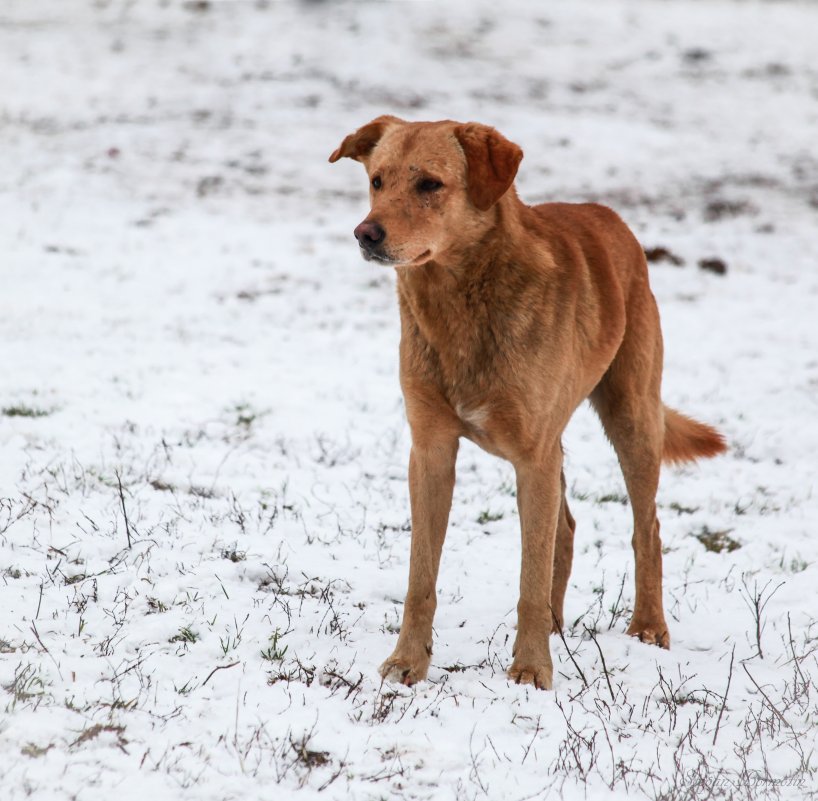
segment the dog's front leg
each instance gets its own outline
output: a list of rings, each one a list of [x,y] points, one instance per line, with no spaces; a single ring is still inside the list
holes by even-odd
[[[517,632],[514,648],[514,660],[508,672],[510,678],[518,683],[530,683],[541,689],[552,689],[553,669],[548,640],[552,629],[551,599],[555,540],[560,509],[562,453],[558,443],[542,461],[516,464],[518,503],[521,521],[522,555]]]
[[[411,685],[426,677],[432,652],[432,627],[436,604],[436,580],[452,501],[458,440],[455,435],[433,441],[413,444],[409,465],[409,479],[412,525],[409,583],[398,642],[393,653],[380,668],[381,675],[388,680]]]

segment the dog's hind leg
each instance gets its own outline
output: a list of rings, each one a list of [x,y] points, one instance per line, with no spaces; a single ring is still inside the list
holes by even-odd
[[[557,529],[554,557],[554,565],[551,595],[552,633],[559,633],[564,623],[564,600],[572,566],[574,534],[576,525],[567,503],[564,471],[561,476],[561,488],[562,492]]]
[[[622,469],[633,512],[634,525],[633,540],[636,586],[634,610],[628,633],[646,642],[669,648],[670,639],[663,608],[662,593],[662,554],[655,500],[657,491],[664,444],[664,410],[660,395],[662,360],[662,342],[655,302],[650,296],[650,302],[642,304],[629,318],[629,328],[614,360],[590,398],[615,449]]]

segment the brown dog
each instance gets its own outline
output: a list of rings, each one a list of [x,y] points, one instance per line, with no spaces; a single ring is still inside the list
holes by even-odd
[[[345,138],[329,162],[348,156],[365,164],[370,180],[371,213],[354,231],[365,259],[396,267],[401,320],[400,375],[412,440],[409,468],[412,526],[409,584],[397,647],[381,668],[382,677],[410,685],[426,677],[430,662],[438,569],[452,498],[459,438],[464,436],[514,464],[522,534],[522,560],[517,632],[510,678],[550,690],[553,672],[548,635],[562,626],[564,597],[571,567],[575,524],[566,500],[561,435],[577,405],[589,397],[618,456],[633,509],[636,586],[635,609],[627,633],[667,649],[670,640],[662,603],[662,556],[655,502],[661,461],[689,461],[726,450],[720,433],[663,405],[660,394],[663,349],[658,310],[649,286],[644,250],[616,213],[598,204],[524,206],[512,186],[523,151],[490,127],[449,121],[414,123],[383,115]]]

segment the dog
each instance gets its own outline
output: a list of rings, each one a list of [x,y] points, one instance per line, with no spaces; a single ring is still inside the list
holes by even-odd
[[[514,465],[523,544],[517,628],[509,679],[551,690],[554,678],[548,635],[562,631],[564,599],[572,562],[575,525],[566,497],[561,435],[576,407],[589,398],[617,454],[634,514],[635,603],[627,634],[667,649],[671,644],[662,601],[662,555],[655,501],[661,462],[686,462],[727,450],[721,433],[664,405],[660,393],[663,347],[658,308],[649,286],[645,252],[617,213],[602,205],[551,203],[527,207],[519,198],[513,184],[524,152],[490,126],[450,121],[412,122],[382,115],[345,137],[328,161],[347,157],[363,163],[369,176],[371,212],[353,231],[365,260],[395,268],[401,324],[400,379],[412,441],[408,467],[412,526],[408,588],[397,646],[379,670],[383,679],[411,685],[426,678],[431,658],[438,569],[452,500],[459,439],[465,437]]]

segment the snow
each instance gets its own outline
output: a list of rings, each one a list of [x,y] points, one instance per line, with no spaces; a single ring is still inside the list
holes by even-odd
[[[2,294],[0,400],[0,768],[6,798],[235,799],[458,799],[806,797],[816,788],[818,497],[818,238],[818,73],[814,57],[818,7],[798,2],[447,3],[77,2],[6,0],[0,9],[0,218]],[[408,567],[407,432],[397,378],[398,318],[392,274],[360,260],[350,231],[366,212],[366,184],[359,164],[326,162],[343,135],[383,112],[414,119],[471,119],[495,125],[526,150],[517,186],[526,201],[600,199],[619,210],[647,247],[664,246],[686,262],[650,267],[666,340],[665,400],[722,428],[731,453],[702,465],[665,469],[659,497],[672,651],[659,651],[624,636],[633,596],[630,515],[615,458],[591,412],[580,408],[566,436],[567,474],[578,531],[564,642],[552,637],[556,690],[546,693],[507,683],[518,575],[518,530],[511,468],[464,443],[442,569],[431,680],[411,689],[382,686],[375,669],[394,646]],[[698,269],[699,259],[724,259],[724,277]],[[735,550],[704,548],[714,531]]]

